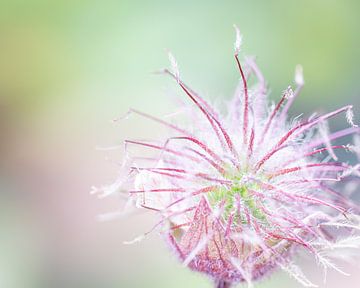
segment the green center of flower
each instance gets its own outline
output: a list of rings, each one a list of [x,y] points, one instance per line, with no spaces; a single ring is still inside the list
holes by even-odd
[[[244,184],[240,182],[241,177],[233,177],[232,181],[234,183],[231,188],[223,187],[217,189],[208,194],[208,198],[211,205],[214,207],[218,206],[221,202],[225,200],[224,214],[224,218],[227,219],[231,213],[237,210],[237,199],[240,197],[242,205],[246,207],[251,215],[261,221],[266,223],[266,217],[263,211],[260,209],[256,199],[252,194],[251,191],[259,190],[259,186],[255,183],[250,183]],[[235,214],[235,220],[244,224],[248,222],[243,211],[242,210],[241,215]]]

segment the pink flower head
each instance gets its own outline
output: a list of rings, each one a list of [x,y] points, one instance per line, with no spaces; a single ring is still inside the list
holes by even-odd
[[[246,57],[244,68],[238,58],[241,42],[240,31],[236,28],[235,58],[240,74],[240,83],[225,116],[220,113],[182,81],[174,57],[170,55],[173,72],[167,69],[162,72],[174,78],[192,106],[186,106],[187,118],[191,122],[186,129],[178,125],[132,109],[131,113],[143,116],[169,128],[172,134],[160,144],[149,141],[125,140],[127,149],[130,145],[141,146],[154,152],[154,156],[143,161],[138,157],[127,157],[124,166],[129,176],[114,183],[113,188],[125,187],[129,197],[129,202],[142,209],[148,209],[159,216],[159,220],[151,231],[158,229],[183,264],[193,270],[204,273],[215,280],[217,287],[226,287],[241,282],[251,283],[268,275],[278,268],[283,269],[306,287],[315,287],[294,263],[293,256],[301,250],[309,252],[324,269],[331,268],[343,273],[332,261],[339,249],[357,248],[360,243],[359,207],[351,199],[359,181],[360,169],[358,164],[352,166],[339,160],[340,150],[360,155],[359,147],[343,144],[346,135],[359,135],[359,129],[353,122],[352,106],[346,106],[329,113],[304,119],[288,119],[288,110],[304,85],[301,66],[296,68],[295,78],[296,88],[287,87],[277,105],[268,105],[266,83],[254,60]],[[345,114],[350,127],[330,134],[326,121],[341,114]],[[248,87],[249,78],[256,82],[252,87]]]

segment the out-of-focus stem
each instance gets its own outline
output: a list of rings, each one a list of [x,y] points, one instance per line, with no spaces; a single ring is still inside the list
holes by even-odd
[[[215,288],[229,288],[231,287],[231,283],[228,282],[223,280],[219,280],[217,283],[216,281]]]

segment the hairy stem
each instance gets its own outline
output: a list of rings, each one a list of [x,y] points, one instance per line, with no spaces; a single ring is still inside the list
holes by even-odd
[[[216,285],[215,288],[229,288],[231,287],[231,283],[228,282],[223,280],[218,280],[220,281],[217,281],[215,285]]]

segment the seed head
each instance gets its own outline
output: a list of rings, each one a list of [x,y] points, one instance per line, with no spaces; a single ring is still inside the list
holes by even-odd
[[[294,90],[289,86],[283,93],[278,103],[269,106],[265,81],[253,58],[246,58],[246,66],[242,67],[238,55],[241,43],[240,31],[236,27],[235,58],[240,76],[240,83],[225,115],[221,114],[203,98],[182,81],[175,58],[169,53],[173,71],[166,69],[162,72],[174,78],[189,101],[186,118],[192,123],[186,128],[133,109],[129,112],[154,121],[169,128],[171,134],[160,144],[149,141],[125,140],[126,151],[131,146],[141,146],[152,151],[154,156],[149,158],[127,157],[124,165],[127,175],[112,186],[113,190],[124,189],[129,196],[128,207],[132,202],[137,208],[146,209],[158,215],[160,219],[150,231],[157,230],[164,236],[184,266],[208,275],[216,281],[219,288],[245,281],[249,285],[279,268],[287,272],[306,287],[315,287],[294,263],[293,256],[302,250],[311,254],[324,269],[331,268],[343,273],[331,260],[339,249],[358,248],[360,243],[359,208],[351,199],[358,186],[360,170],[358,164],[352,166],[339,160],[338,152],[342,150],[359,155],[358,149],[343,142],[346,135],[359,135],[360,130],[353,122],[352,106],[345,106],[332,112],[307,118],[288,119],[288,111],[304,85],[301,65],[296,67]],[[327,120],[337,116],[343,112],[351,127],[332,133],[328,131]],[[247,87],[250,78],[256,82],[252,87]]]

